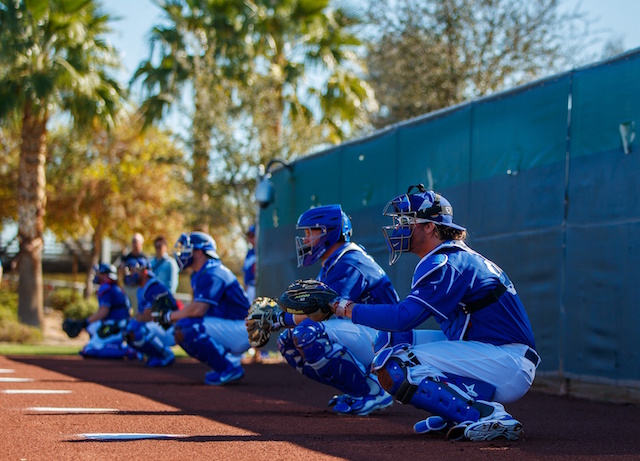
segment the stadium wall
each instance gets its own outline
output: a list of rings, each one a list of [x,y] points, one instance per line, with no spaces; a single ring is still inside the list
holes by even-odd
[[[421,183],[444,194],[454,205],[455,221],[469,229],[469,244],[505,269],[522,298],[532,322],[538,350],[542,358],[537,381],[562,392],[587,395],[606,387],[625,401],[640,396],[640,348],[637,341],[640,310],[634,305],[640,297],[640,180],[640,147],[634,137],[640,118],[640,48],[618,57],[398,124],[368,136],[294,161],[291,169],[279,168],[271,173],[276,195],[273,203],[260,211],[258,243],[258,294],[277,297],[295,278],[316,277],[319,267],[297,269],[294,242],[296,217],[312,206],[340,203],[353,220],[354,236],[387,271],[401,295],[406,295],[417,256],[405,255],[391,268],[381,226],[389,224],[381,213],[388,200],[407,191],[408,185]]]

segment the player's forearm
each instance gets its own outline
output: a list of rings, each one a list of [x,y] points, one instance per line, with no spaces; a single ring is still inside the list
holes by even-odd
[[[192,302],[183,308],[182,310],[172,311],[171,316],[171,321],[174,322],[183,318],[198,317],[203,317],[206,313],[209,307],[207,304],[199,302]]]
[[[378,330],[389,331],[406,331],[414,328],[424,321],[424,310],[412,303],[408,303],[405,301],[399,304],[353,304],[347,308],[349,315],[354,323],[371,327]]]

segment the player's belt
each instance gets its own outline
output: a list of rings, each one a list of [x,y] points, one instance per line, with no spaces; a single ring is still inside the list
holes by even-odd
[[[524,356],[526,359],[530,361],[537,367],[540,360],[540,358],[536,351],[531,348],[528,348]]]

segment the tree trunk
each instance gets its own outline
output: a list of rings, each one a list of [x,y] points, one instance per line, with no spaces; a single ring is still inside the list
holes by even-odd
[[[18,236],[20,245],[18,263],[19,278],[18,289],[18,318],[20,322],[37,327],[42,327],[43,317],[43,296],[42,261],[44,219],[46,202],[45,187],[46,183],[45,174],[46,146],[46,117],[38,117],[31,112],[31,104],[26,103],[24,113],[22,131],[22,141],[19,165],[18,190]]]
[[[87,299],[93,294],[93,279],[95,274],[94,267],[99,264],[102,251],[103,234],[101,225],[98,226],[98,231],[94,232],[92,240],[93,242],[90,258],[90,262],[85,277],[85,283],[84,298]],[[105,261],[108,263],[111,261]]]

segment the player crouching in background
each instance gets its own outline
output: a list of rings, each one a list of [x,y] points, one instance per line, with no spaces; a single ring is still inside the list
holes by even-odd
[[[181,310],[173,311],[160,310],[157,319],[164,328],[175,324],[175,340],[189,355],[210,366],[212,370],[205,375],[205,385],[223,385],[241,379],[244,375],[244,370],[241,365],[242,354],[250,348],[244,323],[250,304],[246,294],[235,275],[221,263],[214,239],[208,234],[198,231],[182,234],[175,245],[175,256],[181,271],[188,267],[192,268],[191,283],[194,299]]]
[[[129,345],[139,352],[147,356],[146,367],[161,367],[170,366],[176,360],[171,348],[175,345],[173,325],[165,329],[152,319],[152,307],[169,311],[178,310],[178,304],[167,286],[159,280],[151,270],[150,262],[142,256],[128,258],[124,260],[124,280],[126,285],[137,288],[137,300],[138,310],[133,319],[130,320],[126,330],[125,337]]]
[[[130,301],[118,283],[117,269],[114,265],[102,264],[95,267],[95,276],[92,283],[99,285],[97,293],[99,309],[84,320],[82,325],[90,335],[90,340],[79,353],[84,357],[99,358],[120,359],[124,358],[131,359],[138,359],[138,354],[125,343],[123,334],[130,317]]]

